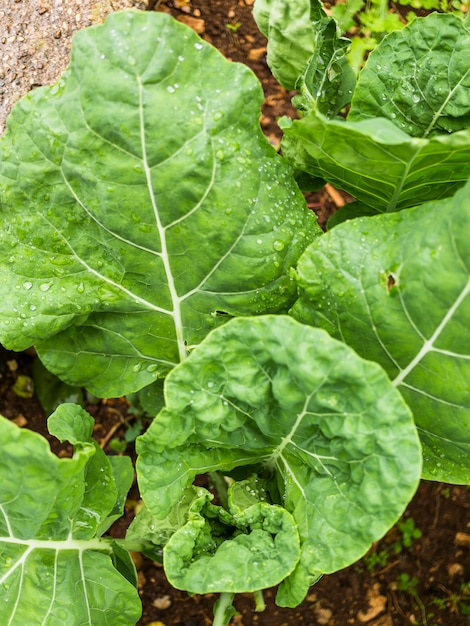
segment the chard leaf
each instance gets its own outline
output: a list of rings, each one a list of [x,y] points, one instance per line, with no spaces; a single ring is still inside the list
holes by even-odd
[[[470,315],[470,182],[452,198],[424,205],[410,211],[355,220],[336,227],[303,255],[298,267],[300,297],[291,313],[303,322],[322,327],[354,348],[365,358],[375,360],[383,366],[413,412],[423,447],[424,463],[423,478],[455,483],[470,483],[470,427],[470,336],[468,330]]]
[[[44,365],[68,383],[85,386],[96,394],[114,396],[133,392],[155,381],[186,356],[186,347],[196,344],[213,328],[235,315],[287,311],[294,298],[294,285],[289,272],[308,243],[320,232],[292,177],[291,170],[268,143],[259,126],[259,111],[263,96],[261,86],[248,67],[226,61],[221,54],[186,27],[165,14],[128,11],[111,15],[104,25],[80,31],[74,40],[70,67],[55,86],[34,90],[16,105],[0,144],[0,226],[1,258],[0,339],[5,346],[18,351],[35,344]]]
[[[315,108],[330,117],[336,115],[351,99],[355,83],[355,75],[347,60],[346,53],[351,40],[339,37],[337,22],[327,16],[318,0],[302,0],[295,2],[288,0],[256,0],[254,11],[254,16],[260,29],[268,39],[268,63],[273,74],[280,83],[288,89],[299,89],[302,95],[293,100],[296,107],[305,111]]]
[[[314,177],[322,178],[354,196],[364,207],[364,212],[369,214],[371,209],[378,213],[390,212],[415,206],[427,201],[450,196],[465,183],[470,175],[470,129],[447,135],[437,135],[428,139],[411,137],[385,118],[366,119],[361,121],[328,120],[324,115],[313,110],[301,120],[292,121],[285,118],[280,123],[284,131],[283,151],[296,167]]]
[[[211,332],[186,360],[175,368],[165,380],[166,406],[154,420],[146,434],[137,439],[137,471],[142,496],[150,512],[163,520],[176,507],[197,474],[215,470],[225,472],[244,467],[250,476],[254,468],[266,486],[269,502],[282,506],[292,515],[297,525],[301,543],[301,557],[296,569],[280,588],[278,601],[289,606],[297,605],[321,573],[335,571],[358,559],[397,519],[416,489],[421,471],[420,445],[410,411],[383,371],[377,364],[364,361],[348,346],[331,338],[324,331],[305,326],[284,315],[238,318]]]
[[[299,536],[292,515],[282,507],[257,500],[252,485],[253,481],[248,480],[235,487],[254,493],[248,506],[232,505],[229,511],[209,503],[213,496],[202,489],[189,508],[187,522],[171,536],[164,548],[164,567],[167,578],[174,587],[194,593],[229,592],[233,593],[252,592],[278,584],[294,570],[299,559]]]
[[[268,64],[275,78],[287,89],[296,89],[299,78],[304,72],[314,51],[314,37],[312,24],[328,19],[319,0],[299,0],[293,3],[286,0],[256,0],[253,14],[258,27],[268,40]]]
[[[128,489],[132,480],[132,467],[128,458],[126,465],[120,464],[119,473],[115,472],[104,455],[100,456],[89,435],[90,417],[77,405],[63,405],[64,409],[51,415],[50,423],[57,434],[68,434],[76,446],[73,458],[58,458],[51,453],[47,441],[38,434],[18,427],[0,416],[0,439],[3,445],[0,460],[0,599],[2,619],[11,626],[22,626],[33,623],[45,626],[91,624],[99,626],[136,624],[141,612],[139,597],[135,585],[135,572],[131,568],[128,555],[111,540],[98,539],[96,528],[116,510],[118,503],[122,514],[123,502],[122,493]],[[106,492],[114,495],[118,501],[96,497],[96,488],[89,481],[106,482]],[[126,569],[125,578],[119,572]],[[117,487],[115,477],[122,483]]]
[[[359,77],[348,118],[351,122],[369,118],[384,117],[392,121],[411,136],[426,137],[445,132],[453,132],[470,127],[470,26],[456,15],[435,13],[423,18],[418,18],[402,30],[389,34],[371,54]]]

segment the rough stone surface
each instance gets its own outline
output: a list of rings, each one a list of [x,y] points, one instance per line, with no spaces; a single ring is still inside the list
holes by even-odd
[[[145,9],[149,1],[131,0],[0,0],[0,134],[4,131],[6,118],[17,100],[35,87],[54,83],[68,65],[72,34],[85,27],[103,22],[107,15],[114,11],[132,8]]]

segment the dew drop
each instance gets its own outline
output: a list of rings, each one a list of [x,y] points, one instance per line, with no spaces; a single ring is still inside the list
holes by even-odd
[[[142,365],[141,363],[137,363],[132,367],[132,371],[137,373],[138,372],[142,369]]]
[[[412,100],[414,103],[418,103],[420,102],[420,98],[417,94],[413,94],[412,99]]]
[[[23,283],[23,287],[28,290],[32,288],[32,283],[28,281],[26,281]]]
[[[277,251],[279,251],[283,250],[285,246],[284,242],[283,242],[279,240],[275,240],[273,244],[273,248]]]
[[[213,117],[214,121],[217,121],[223,118],[224,117],[224,113],[221,111],[219,111],[215,113]]]
[[[48,291],[50,289],[51,285],[50,283],[44,283],[39,286],[40,290],[44,292]]]
[[[197,50],[201,50],[203,48],[203,44],[198,42],[194,44],[194,48]]]
[[[82,293],[83,293],[85,289],[83,283],[81,282],[76,288],[77,292]]]

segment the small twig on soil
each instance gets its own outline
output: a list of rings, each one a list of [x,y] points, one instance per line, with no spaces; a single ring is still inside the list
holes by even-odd
[[[336,190],[331,184],[328,183],[325,185],[325,189],[330,197],[331,198],[338,209],[342,207],[346,204],[346,202],[341,193]]]
[[[371,577],[375,577],[381,575],[387,571],[391,569],[397,565],[400,564],[401,560],[399,559],[388,564],[383,568],[371,574]]]
[[[136,417],[131,415],[124,418],[120,412],[112,408],[108,408],[107,410],[118,415],[120,421],[115,423],[108,432],[101,440],[99,445],[103,450],[109,442],[112,437],[122,426],[130,421]]]
[[[148,4],[145,10],[148,11],[149,11],[159,8],[157,7],[161,4],[162,0],[149,0],[148,3]]]
[[[432,529],[436,528],[439,519],[440,511],[440,493],[443,485],[439,485],[436,491],[436,502],[434,514],[433,519],[431,526]]]

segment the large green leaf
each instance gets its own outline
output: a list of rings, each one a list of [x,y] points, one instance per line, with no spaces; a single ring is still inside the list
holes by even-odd
[[[470,483],[470,239],[470,182],[454,198],[424,205],[410,211],[355,220],[336,227],[303,255],[298,268],[300,299],[291,312],[297,319],[324,328],[356,349],[363,357],[377,361],[383,366],[412,409],[423,445],[424,463],[423,478],[459,483]]]
[[[428,137],[440,132],[453,132],[470,127],[470,27],[455,15],[435,13],[425,18],[418,18],[404,29],[387,36],[371,54],[364,69],[361,73],[354,94],[348,119],[354,121],[368,118],[386,117],[410,135],[420,137]]]
[[[96,626],[132,625],[136,623],[142,611],[136,587],[136,578],[130,557],[111,540],[99,540],[99,535],[118,512],[122,515],[124,499],[134,476],[130,459],[122,457],[119,463],[112,465],[91,438],[92,418],[76,405],[64,405],[49,418],[50,430],[59,437],[66,436],[75,444],[74,458],[58,458],[52,454],[46,440],[36,433],[18,427],[0,416],[1,453],[0,458],[0,612],[3,623],[15,626],[31,624],[80,626],[84,624]],[[119,560],[118,570],[112,563]]]
[[[281,124],[284,131],[283,150],[296,168],[308,172],[311,176],[322,178],[353,195],[365,207],[362,213],[370,213],[371,208],[378,213],[394,211],[415,206],[427,201],[449,196],[465,183],[470,175],[470,129],[447,135],[436,135],[428,139],[411,137],[385,118],[377,118],[360,121],[345,121],[339,118],[332,120],[313,110],[301,120],[292,121],[284,118]]]
[[[356,560],[393,524],[411,498],[418,483],[421,467],[421,450],[412,417],[405,403],[379,366],[363,360],[348,346],[331,338],[323,330],[310,328],[282,315],[238,318],[211,332],[186,360],[170,373],[165,382],[166,406],[155,419],[146,434],[137,440],[139,486],[149,511],[163,520],[179,502],[197,474],[214,470],[228,471],[245,466],[247,476],[255,472],[266,481],[271,502],[282,506],[294,516],[301,540],[301,556],[298,566],[281,587],[277,598],[280,604],[293,606],[302,600],[308,588],[322,572],[332,572]]]
[[[286,311],[294,297],[294,285],[288,272],[308,243],[320,232],[286,165],[265,139],[258,124],[263,94],[259,83],[247,67],[227,62],[221,54],[186,27],[165,14],[128,11],[111,15],[104,25],[81,31],[74,40],[70,67],[55,86],[34,90],[15,107],[0,145],[0,286],[0,341],[18,351],[34,343],[46,367],[68,382],[83,385],[100,395],[117,395],[134,391],[154,381],[186,356],[187,347],[198,343],[210,329],[227,321],[227,315]]]

